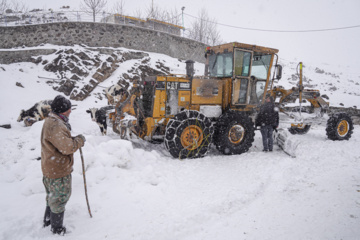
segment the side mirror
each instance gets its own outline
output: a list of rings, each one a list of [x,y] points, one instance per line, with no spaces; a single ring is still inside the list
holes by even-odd
[[[282,77],[282,66],[280,65],[276,65],[275,67],[275,71],[276,77],[274,77],[278,80],[280,80]]]

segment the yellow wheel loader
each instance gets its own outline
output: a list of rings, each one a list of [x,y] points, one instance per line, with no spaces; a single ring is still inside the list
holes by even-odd
[[[300,79],[299,87],[288,90],[274,86],[274,80],[281,80],[282,66],[278,64],[277,49],[235,42],[207,48],[205,52],[206,62],[204,76],[193,76],[194,70],[194,62],[190,60],[186,62],[186,75],[151,76],[133,84],[128,96],[116,104],[115,113],[111,113],[109,117],[115,132],[119,133],[122,138],[133,135],[152,142],[164,141],[166,148],[173,157],[180,159],[202,157],[207,153],[212,142],[220,152],[227,155],[236,154],[241,154],[248,151],[254,140],[255,131],[254,120],[260,105],[268,94],[274,97],[279,108],[292,122],[289,131],[294,134],[302,134],[307,132],[312,124],[321,122],[319,118],[329,111],[329,104],[321,98],[318,90],[304,90]],[[353,127],[351,118],[342,113],[329,118],[326,130],[329,138],[333,140],[342,140],[351,138]],[[285,108],[286,104],[297,99],[309,101],[316,116],[307,121],[301,115],[301,103],[299,112],[287,112]],[[302,64],[300,74],[302,74]]]

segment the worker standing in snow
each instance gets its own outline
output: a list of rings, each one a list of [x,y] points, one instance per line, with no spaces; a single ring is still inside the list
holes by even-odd
[[[80,147],[84,146],[85,138],[82,134],[72,138],[70,131],[71,129],[69,122],[69,116],[71,112],[71,101],[62,96],[56,96],[51,105],[52,111],[46,119],[43,126],[41,136],[41,164],[43,175],[43,182],[46,192],[46,208],[44,218],[44,227],[51,225],[51,231],[55,234],[65,235],[66,229],[63,225],[65,206],[71,195],[71,174],[74,162],[73,153],[77,151]]]
[[[277,128],[279,124],[279,115],[278,111],[275,107],[274,101],[272,97],[270,96],[266,96],[265,101],[265,103],[261,105],[259,114],[258,115],[256,119],[256,126],[260,126],[261,128],[260,130],[262,135],[263,145],[263,151],[265,152],[272,151],[273,149],[273,130]]]

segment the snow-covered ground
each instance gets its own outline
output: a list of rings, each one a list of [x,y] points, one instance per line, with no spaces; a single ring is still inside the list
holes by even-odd
[[[106,105],[105,98],[101,101],[93,96],[81,102],[72,102],[77,105],[70,115],[73,135],[84,134],[87,140],[83,150],[85,162],[88,193],[93,218],[89,217],[85,198],[80,154],[76,151],[73,178],[73,193],[66,207],[64,223],[70,233],[64,238],[77,240],[82,239],[166,240],[170,239],[185,240],[220,240],[227,239],[268,240],[339,239],[354,240],[360,237],[360,126],[356,126],[350,141],[333,141],[326,139],[325,127],[315,126],[305,135],[292,137],[300,142],[296,158],[291,158],[276,146],[273,153],[263,153],[260,132],[256,132],[254,143],[249,152],[234,156],[223,156],[213,147],[205,158],[182,161],[172,158],[162,144],[156,145],[140,140],[121,140],[110,128],[108,136],[101,136],[99,128],[85,111],[89,107]],[[21,109],[27,109],[40,100],[54,98],[58,93],[37,76],[54,77],[51,73],[45,72],[40,65],[29,63],[18,63],[9,65],[0,65],[0,124],[11,124],[11,129],[0,128],[0,188],[2,192],[0,202],[0,239],[57,239],[48,228],[41,228],[45,205],[45,195],[40,164],[40,134],[43,122],[38,122],[29,128],[16,121]],[[360,100],[350,102],[348,92],[353,91],[359,95],[356,83],[347,82],[348,78],[340,77],[342,91],[331,92],[334,102],[360,106]],[[173,72],[177,72],[186,67],[168,61]],[[326,85],[325,75],[312,73]],[[282,85],[286,85],[291,74],[285,75]],[[20,82],[25,88],[17,87],[15,82]],[[102,84],[111,85],[111,78]],[[310,77],[315,82],[319,80]]]

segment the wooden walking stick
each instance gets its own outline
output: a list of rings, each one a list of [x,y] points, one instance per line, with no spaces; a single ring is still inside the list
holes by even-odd
[[[85,192],[86,200],[88,208],[89,213],[91,218],[92,218],[92,216],[89,203],[88,198],[87,192],[86,181],[85,171],[84,160],[82,150],[80,147],[80,152],[82,163],[83,174],[84,184]]]

